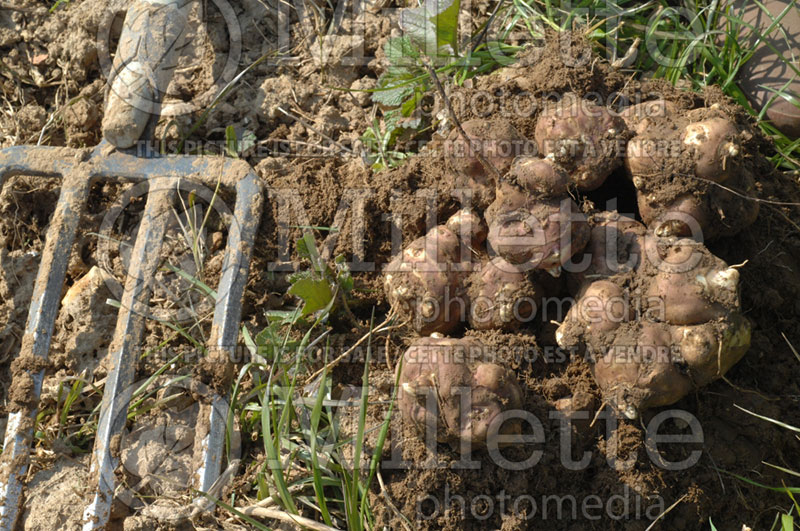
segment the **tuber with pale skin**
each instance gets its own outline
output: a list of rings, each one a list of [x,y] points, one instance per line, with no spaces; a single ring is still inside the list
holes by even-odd
[[[445,226],[455,234],[473,250],[477,250],[481,248],[486,239],[488,230],[484,221],[481,217],[472,210],[468,208],[464,208],[452,215],[447,221]]]
[[[691,239],[664,238],[636,235],[642,254],[637,266],[633,269],[597,280],[584,276],[578,299],[556,332],[557,343],[563,348],[577,347],[586,349],[593,361],[592,368],[595,379],[605,398],[618,412],[628,418],[636,418],[640,412],[649,408],[673,404],[695,389],[723,376],[746,353],[750,343],[750,324],[741,312],[739,300],[739,272],[712,254],[701,244]]]
[[[517,159],[498,186],[495,200],[484,213],[489,227],[488,242],[490,251],[511,263],[521,265],[528,269],[545,269],[555,276],[560,275],[562,265],[583,248],[588,239],[588,229],[585,217],[567,193],[570,175],[556,163],[548,159],[522,157]]]
[[[479,340],[472,338],[457,339],[442,337],[418,338],[404,353],[399,376],[398,404],[402,417],[422,435],[433,434],[437,442],[449,443],[457,448],[465,443],[478,447],[486,447],[499,433],[505,436],[521,433],[519,421],[504,419],[503,413],[522,408],[523,393],[513,373],[509,370],[493,363],[480,361],[486,350]]]
[[[596,212],[589,217],[590,237],[582,256],[574,258],[572,271],[567,280],[571,293],[577,294],[581,287],[595,280],[605,279],[620,273],[632,271],[638,268],[644,250],[643,245],[645,235],[647,231],[646,227],[634,219],[611,211]]]
[[[534,280],[532,272],[527,271],[497,256],[484,264],[480,271],[474,272],[467,280],[468,295],[470,302],[469,321],[471,328],[478,330],[494,329],[512,331],[519,329],[523,324],[531,322],[540,306],[543,295],[543,287]]]
[[[466,299],[463,288],[463,278],[465,274],[461,266],[461,243],[457,235],[445,226],[437,226],[422,237],[415,240],[387,265],[384,276],[384,289],[389,302],[402,318],[409,320],[413,329],[424,335],[436,332],[449,333],[457,327],[466,315]]]
[[[688,111],[681,110],[675,105],[661,100],[638,105],[622,112],[637,135],[628,142],[625,166],[637,191],[638,207],[644,223],[659,236],[691,237],[698,240],[734,235],[755,221],[759,210],[759,203],[754,200],[756,185],[751,158],[745,156],[745,145],[754,137],[746,126],[738,124],[719,105]]]
[[[569,93],[564,99],[545,108],[536,125],[535,139],[541,155],[556,161],[569,170],[571,181],[579,191],[593,191],[601,186],[607,177],[621,164],[625,143],[629,135],[625,121],[605,108]]]

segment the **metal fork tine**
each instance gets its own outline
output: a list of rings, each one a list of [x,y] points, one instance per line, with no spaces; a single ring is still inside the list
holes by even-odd
[[[45,245],[30,305],[28,320],[19,356],[23,357],[31,355],[47,359],[66,271],[78,224],[86,202],[89,186],[88,175],[78,171],[67,174],[63,182],[60,197],[47,232]],[[33,382],[33,393],[27,405],[9,415],[6,431],[3,452],[0,458],[0,529],[7,530],[13,529],[19,516],[22,493],[22,482],[27,472],[34,425],[44,374],[41,370],[31,375]]]
[[[167,227],[168,214],[176,193],[175,178],[153,178],[150,182],[150,188],[144,214],[130,259],[129,271],[123,294],[115,332],[109,351],[112,357],[112,368],[107,378],[90,471],[90,484],[94,491],[93,498],[83,515],[83,530],[103,528],[109,519],[115,487],[115,473],[120,435],[126,420],[137,359],[144,328],[144,322],[151,294],[148,281],[155,275],[160,259],[160,251]]]
[[[217,292],[221,295],[216,302],[211,334],[208,343],[209,354],[219,363],[232,363],[229,354],[233,354],[237,345],[242,306],[242,299],[248,278],[252,249],[262,212],[263,196],[257,176],[251,172],[237,184],[234,220],[230,227],[223,267],[223,273]],[[201,464],[196,473],[195,486],[200,492],[208,492],[219,476],[224,455],[227,423],[228,403],[224,397],[214,394],[211,405],[203,405],[200,414],[209,417],[209,432],[196,438],[195,451],[201,451]]]

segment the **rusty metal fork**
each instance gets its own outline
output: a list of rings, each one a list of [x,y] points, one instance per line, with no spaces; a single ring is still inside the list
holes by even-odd
[[[32,395],[23,403],[11,405],[0,463],[0,530],[13,530],[22,510],[24,486],[44,372],[37,360],[47,360],[68,261],[91,185],[98,181],[147,182],[149,193],[134,245],[112,342],[109,348],[112,364],[106,383],[90,469],[91,499],[83,514],[83,529],[104,528],[108,522],[116,486],[115,473],[119,462],[117,445],[125,422],[151,294],[150,284],[156,272],[168,217],[164,212],[172,207],[177,180],[194,181],[214,189],[220,177],[222,188],[235,192],[236,199],[224,254],[222,276],[218,285],[211,334],[206,347],[207,352],[233,354],[238,339],[242,299],[249,271],[253,244],[263,208],[263,189],[256,175],[245,161],[209,157],[179,156],[137,155],[135,145],[145,145],[156,124],[163,90],[170,79],[162,72],[171,71],[181,50],[175,43],[183,32],[187,2],[168,0],[139,0],[128,10],[115,63],[115,72],[104,118],[104,141],[91,151],[66,148],[23,146],[0,149],[0,187],[13,175],[62,177],[61,193],[48,228],[18,362],[30,371],[17,377],[32,379]],[[225,456],[228,403],[225,394],[218,393],[201,405],[200,414],[209,420],[207,432],[198,433],[194,451],[200,452],[192,487],[207,493],[219,476]],[[216,356],[218,361],[231,363],[231,358]]]

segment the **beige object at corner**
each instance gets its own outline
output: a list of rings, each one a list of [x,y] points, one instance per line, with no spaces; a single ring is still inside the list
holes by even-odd
[[[758,112],[767,105],[766,118],[785,134],[792,138],[800,138],[800,77],[790,65],[800,70],[800,4],[795,0],[765,0],[763,4],[768,13],[751,0],[735,0],[732,10],[732,15],[737,17],[742,16],[745,23],[753,26],[760,33],[755,33],[746,28],[742,28],[742,37],[748,40],[742,45],[747,47],[755,44],[759,34],[763,34],[790,4],[788,12],[780,19],[780,28],[776,28],[767,35],[750,60],[743,65],[738,74],[738,84]],[[784,96],[777,95],[778,90],[784,92]],[[726,23],[723,16],[721,23]]]

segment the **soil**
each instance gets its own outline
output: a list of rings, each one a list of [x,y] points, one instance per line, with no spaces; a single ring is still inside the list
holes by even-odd
[[[483,451],[473,455],[478,468],[458,468],[460,455],[445,443],[436,446],[437,467],[430,468],[430,452],[411,426],[395,424],[383,452],[409,461],[405,467],[382,466],[383,492],[374,482],[371,494],[377,525],[401,530],[404,521],[386,500],[421,529],[646,529],[663,511],[662,529],[702,529],[711,517],[718,529],[770,527],[777,506],[788,507],[788,497],[737,481],[736,474],[773,486],[792,480],[764,462],[797,470],[800,442],[787,430],[752,417],[735,406],[800,426],[800,365],[790,345],[800,346],[800,235],[797,208],[786,204],[800,201],[798,180],[759,164],[756,181],[763,203],[757,221],[735,237],[715,239],[709,249],[730,264],[742,264],[742,310],[753,323],[752,348],[727,377],[680,401],[674,408],[692,413],[703,430],[702,444],[660,446],[664,458],[676,462],[701,449],[700,462],[685,471],[666,471],[649,457],[645,429],[659,410],[633,422],[597,413],[603,403],[587,362],[557,354],[552,322],[528,326],[514,333],[465,331],[495,350],[498,362],[514,371],[524,392],[524,409],[542,421],[542,443],[501,450],[506,460],[523,461],[534,449],[542,452],[537,465],[518,472],[502,468]],[[224,15],[210,2],[191,54],[182,58],[165,102],[165,114],[157,132],[169,148],[198,122],[189,139],[199,151],[222,152],[226,127],[253,134],[257,142],[242,153],[268,187],[265,213],[257,237],[243,309],[244,325],[255,334],[267,323],[264,311],[297,304],[286,292],[289,273],[303,264],[292,249],[304,226],[340,228],[338,232],[317,231],[324,257],[344,256],[365,266],[356,275],[352,310],[362,326],[368,324],[373,307],[378,320],[389,311],[380,270],[402,248],[459,209],[455,179],[441,148],[453,125],[444,119],[419,153],[397,169],[373,173],[359,155],[359,137],[371,122],[369,93],[336,90],[370,88],[383,70],[381,45],[393,32],[390,18],[367,11],[365,15],[365,54],[378,57],[363,67],[343,64],[353,42],[335,39],[332,46],[296,50],[299,60],[278,65],[266,60],[247,71],[236,88],[200,122],[216,88],[226,83],[222,58],[229,49]],[[0,114],[0,147],[33,142],[78,147],[99,142],[104,84],[98,33],[107,32],[113,50],[116,8],[100,0],[73,0],[53,13],[36,0],[20,0],[13,9],[0,8],[1,91],[15,112]],[[568,91],[619,108],[658,96],[689,110],[718,104],[750,128],[750,120],[715,88],[696,95],[659,82],[637,82],[592,56],[589,44],[568,33],[524,52],[518,64],[448,90],[459,120],[503,116],[531,140],[542,103]],[[101,380],[115,315],[105,305],[107,284],[91,283],[92,266],[100,266],[124,284],[125,254],[115,251],[101,264],[97,234],[108,207],[123,197],[130,184],[94,184],[71,261],[64,294],[77,285],[74,305],[65,304],[58,318],[40,410],[56,405],[58,381],[82,373]],[[0,194],[0,374],[4,418],[17,402],[8,392],[11,360],[19,350],[38,258],[59,191],[58,180],[22,176],[5,183]],[[49,529],[72,525],[86,500],[81,466],[65,459],[36,459],[26,493],[25,529]],[[241,25],[242,53],[236,72],[276,49],[280,11],[254,0],[231,3]],[[382,422],[385,412],[380,402],[391,397],[395,362],[416,335],[400,329],[390,336],[384,356],[376,356],[369,374],[375,390],[367,416],[370,427]],[[620,169],[599,190],[577,197],[585,211],[605,207],[610,199],[637,216],[634,191]],[[261,440],[246,441],[241,476],[232,483],[238,496],[252,496],[256,476],[265,461]],[[226,227],[217,219],[207,233],[208,285],[217,285]],[[135,234],[145,202],[139,197],[121,216],[113,234],[121,239]],[[339,390],[360,384],[364,366],[358,360],[340,364],[332,374]],[[163,323],[148,321],[144,349],[153,349],[175,332]],[[122,450],[122,460],[149,450],[147,440],[167,440],[164,427]],[[338,326],[333,344],[347,347],[363,334],[357,326]],[[576,461],[588,451],[588,465],[577,471],[562,465],[567,440]],[[146,377],[163,364],[145,357],[137,364],[137,376]],[[122,512],[130,529],[158,527],[154,522]],[[769,141],[756,134],[747,149],[772,153]],[[581,514],[581,504],[598,496],[603,508],[591,510],[592,519]],[[555,501],[544,496],[566,497],[565,518],[555,519]],[[688,433],[685,423],[669,421],[661,431]],[[96,395],[84,395],[82,407],[90,411],[100,401]],[[169,309],[168,297],[155,297],[154,308]],[[374,430],[363,451],[368,459],[374,451]],[[177,341],[174,354],[191,351],[190,343]],[[438,95],[433,103],[433,116],[445,115]],[[576,420],[571,430],[561,428],[560,416]],[[86,452],[90,439],[69,442]]]
[[[22,518],[24,522],[22,528],[26,531],[34,531],[48,529],[79,529],[75,524],[80,521],[85,501],[85,493],[88,476],[88,459],[76,460],[66,457],[62,457],[37,473],[30,479],[28,485],[29,493],[26,502],[26,512]]]

